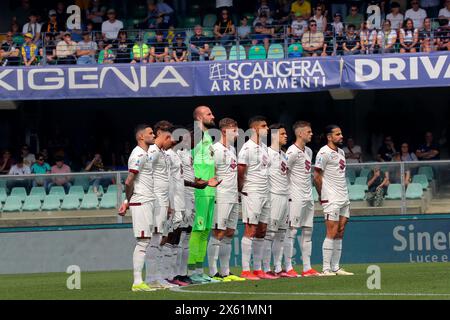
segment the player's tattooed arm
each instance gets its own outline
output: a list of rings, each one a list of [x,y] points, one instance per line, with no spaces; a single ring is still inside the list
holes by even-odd
[[[123,202],[119,209],[119,215],[125,215],[126,212],[129,206],[129,202],[132,196],[134,189],[134,183],[136,175],[136,174],[130,171],[125,182],[125,189],[126,201]]]
[[[319,196],[319,201],[320,199],[321,191],[322,187],[322,183],[323,173],[322,169],[315,167],[314,174],[314,184],[316,189]]]
[[[207,185],[208,187],[208,181],[203,180],[199,178],[195,178],[195,181],[193,182],[185,180],[184,181],[184,185],[190,187],[197,189],[202,189],[206,188]]]
[[[247,165],[243,164],[238,164],[238,189],[239,193],[241,193],[246,196],[248,195],[247,193],[243,192],[242,191],[245,180],[245,176],[247,171]]]

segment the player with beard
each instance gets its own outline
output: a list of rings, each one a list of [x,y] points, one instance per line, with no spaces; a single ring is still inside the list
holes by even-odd
[[[345,227],[350,215],[350,204],[345,172],[346,166],[345,152],[340,148],[343,144],[343,137],[341,129],[336,125],[328,125],[325,130],[327,141],[327,145],[321,148],[316,158],[314,177],[315,186],[319,195],[325,217],[326,235],[322,248],[323,254],[323,270],[322,275],[326,276],[343,275],[353,275],[353,273],[348,272],[341,268],[339,264],[342,250],[342,241],[344,234]]]

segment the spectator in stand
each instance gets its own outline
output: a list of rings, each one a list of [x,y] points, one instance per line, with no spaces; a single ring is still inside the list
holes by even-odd
[[[299,13],[303,16],[304,19],[308,20],[311,16],[311,5],[309,1],[303,0],[297,0],[293,2],[292,3],[291,8],[291,12],[295,13],[294,14],[298,12]]]
[[[71,33],[69,32],[65,32],[62,40],[57,43],[56,50],[56,55],[58,64],[75,64],[76,60],[75,56],[77,49],[77,43],[73,41],[72,42]]]
[[[368,30],[367,21],[363,22],[361,27],[360,34],[361,53],[364,54],[371,54],[376,53],[376,49],[378,33],[377,33],[376,29],[370,30],[369,28]]]
[[[383,200],[387,190],[387,186],[389,185],[389,175],[388,171],[383,172],[379,166],[375,166],[373,170],[369,173],[367,185],[368,185],[368,191],[366,197],[368,204],[373,207],[378,207],[382,206]]]
[[[347,26],[347,30],[344,38],[342,44],[344,55],[352,55],[357,54],[359,53],[360,45],[360,40],[356,32],[355,31],[355,27],[352,23]]]
[[[214,26],[214,35],[217,41],[219,41],[222,45],[226,46],[227,45],[232,41],[234,40],[235,28],[235,27],[231,18],[228,11],[226,10],[222,10],[221,15],[217,20]]]
[[[149,46],[145,43],[143,41],[140,37],[138,37],[136,42],[133,46],[132,51],[132,58],[131,62],[132,64],[137,63],[148,63],[149,58],[150,50]]]
[[[289,29],[289,33],[291,37],[291,43],[298,42],[300,42],[304,33],[308,30],[308,23],[299,12],[295,12],[295,20],[293,20]]]
[[[45,33],[45,35],[43,43],[44,47],[40,49],[39,50],[41,58],[42,56],[46,64],[55,64],[57,63],[56,58],[56,43],[55,38],[53,33]]]
[[[44,157],[42,154],[38,154],[38,156],[36,162],[32,164],[30,170],[32,175],[33,174],[46,174],[50,173],[51,169],[50,165],[46,162],[45,161]],[[34,178],[32,182],[32,186],[34,187],[39,186],[47,187],[47,181],[46,179],[38,178]]]
[[[266,50],[267,52],[268,50],[270,41],[272,38],[274,34],[274,29],[268,21],[266,16],[267,15],[263,14],[259,17],[259,22],[255,25],[254,29],[254,33],[252,36],[252,44],[254,45],[258,44],[263,43]]]
[[[411,3],[411,7],[413,8],[408,9],[405,14],[405,19],[411,18],[414,22],[414,26],[418,29],[422,29],[424,20],[427,16],[427,14],[425,10],[420,8],[419,5],[419,0],[412,0]]]
[[[86,164],[85,171],[88,172],[103,172],[105,171],[105,167],[102,160],[102,156],[98,153],[95,153],[94,158]],[[91,176],[90,179],[90,183],[93,187],[93,192],[100,196],[101,194],[99,191],[99,186],[101,185],[103,186],[107,185],[110,181],[110,179],[105,177],[106,176]]]
[[[97,62],[95,58],[95,55],[98,49],[97,43],[91,40],[91,36],[90,33],[85,31],[84,33],[83,31],[83,40],[78,43],[77,46],[76,54],[78,58],[77,60],[77,64],[96,64]]]
[[[323,6],[319,5],[314,10],[314,15],[309,19],[311,20],[315,20],[317,24],[317,30],[321,32],[326,32],[327,28],[327,19],[324,15],[323,8]]]
[[[104,21],[101,28],[102,33],[103,37],[106,42],[111,43],[112,41],[117,39],[118,33],[120,30],[124,28],[122,21],[116,19],[116,13],[114,9],[108,9],[107,14],[108,20]]]
[[[396,152],[395,146],[393,140],[391,136],[385,136],[383,145],[379,148],[378,153],[376,159],[380,162],[388,162],[392,161],[393,157]]]
[[[39,53],[38,51],[38,47],[32,42],[33,36],[29,33],[24,34],[25,42],[22,47],[21,50],[22,59],[25,66],[29,66],[33,65],[37,63],[37,57]]]
[[[9,170],[10,170],[12,165],[12,161],[11,154],[9,150],[5,150],[2,155],[1,159],[0,160],[0,174],[8,174]]]
[[[154,62],[169,62],[169,48],[168,44],[164,39],[163,31],[159,30],[156,33],[156,41],[154,41],[151,45],[149,58],[149,62],[153,63]]]
[[[416,155],[412,152],[410,152],[408,143],[405,142],[401,144],[400,154],[399,152],[400,160],[403,161],[418,161],[418,159]]]
[[[113,47],[116,53],[115,59],[115,63],[130,63],[132,60],[131,55],[132,57],[134,45],[133,44],[128,38],[127,32],[125,30],[121,30],[118,35],[118,39],[117,40],[113,42]]]
[[[146,18],[142,21],[141,25],[146,29],[158,29],[157,21],[160,16],[161,16],[157,9],[156,4],[153,2],[149,2],[148,5],[148,12]]]
[[[58,158],[55,158],[55,165],[51,167],[51,174],[67,174],[71,173],[71,168],[67,165],[64,162],[64,158],[60,157],[56,157]],[[48,187],[49,189],[53,186],[63,186],[67,194],[71,186],[70,179],[70,177],[65,176],[67,177],[54,177]]]
[[[441,19],[446,20],[448,25],[450,25],[450,0],[446,0],[445,2],[445,6],[441,9],[440,10],[438,14],[438,18]]]
[[[404,21],[402,30],[401,28],[400,31],[400,44],[401,48],[400,49],[400,53],[406,53],[410,52],[413,53],[417,52],[417,47],[419,39],[419,33],[418,29],[414,28],[413,20],[409,18]]]
[[[175,36],[176,42],[172,44],[172,57],[171,62],[186,62],[187,60],[187,47],[184,41],[183,35],[179,33]]]
[[[159,28],[163,27],[163,28],[168,30],[169,26],[173,25],[173,21],[172,23],[174,11],[172,7],[167,4],[164,0],[158,0],[156,7],[160,17],[162,18],[162,22],[161,22],[163,26],[159,26]]]
[[[12,22],[15,23],[22,25],[26,23],[30,13],[32,9],[31,6],[30,0],[22,0],[18,1],[10,2],[12,4],[16,4],[20,1],[20,5],[16,7],[17,6],[13,6],[15,7],[11,13],[12,17]]]
[[[416,155],[419,160],[425,160],[423,161],[432,160],[439,160],[440,158],[440,152],[439,147],[433,140],[433,136],[432,132],[426,132],[425,135],[425,143],[419,146],[419,147],[416,152]]]
[[[386,19],[391,21],[392,27],[393,29],[398,30],[401,28],[404,20],[404,17],[402,13],[400,13],[400,4],[397,2],[392,2],[391,5],[391,11],[390,13],[386,15]]]
[[[13,34],[10,30],[6,35],[6,40],[1,44],[0,51],[0,66],[18,66],[20,63],[20,46],[17,45],[13,40]]]
[[[16,164],[12,165],[8,173],[8,175],[20,176],[26,175],[30,175],[31,173],[30,168],[28,165],[24,164],[24,160],[23,158],[19,157],[15,163]],[[23,179],[12,179],[7,181],[7,188],[10,190],[15,187],[23,187],[27,189],[28,190],[30,185],[29,180],[25,179],[21,178]]]
[[[302,45],[304,52],[304,56],[326,56],[324,45],[324,36],[322,32],[317,31],[317,24],[314,20],[310,20],[308,24],[308,31],[305,32],[302,37]]]
[[[340,13],[335,13],[333,18],[333,22],[331,24],[332,29],[335,35],[340,36],[342,36],[344,30],[344,26],[342,22],[342,17]]]
[[[350,13],[345,19],[345,24],[347,25],[352,24],[358,27],[359,28],[363,22],[364,20],[364,18],[362,14],[358,13],[359,10],[357,5],[353,4],[355,5],[351,5],[350,9]]]
[[[435,18],[438,17],[438,13],[440,8],[440,0],[420,0],[420,5],[425,11],[426,9],[427,16],[431,18]]]
[[[241,45],[247,45],[251,43],[250,34],[251,36],[251,28],[248,24],[248,17],[246,16],[242,16],[240,20],[240,25],[237,29],[237,34],[239,38],[239,41]]]
[[[355,145],[354,139],[350,136],[347,140],[346,146],[343,149],[347,163],[362,163],[362,150],[360,146],[359,145]]]
[[[216,0],[216,11],[218,16],[225,10],[230,13],[232,12],[233,8],[233,0]]]
[[[48,14],[49,20],[45,23],[43,24],[40,31],[47,34],[50,33],[55,37],[64,29],[64,30],[66,29],[61,27],[63,26],[58,25],[56,10],[51,9]]]
[[[432,25],[431,18],[425,18],[424,21],[423,25],[423,29],[419,31],[419,39],[421,50],[421,52],[429,52],[436,51],[438,47],[438,37],[436,37],[432,29]]]
[[[23,145],[21,149],[21,153],[20,156],[22,160],[23,158],[23,162],[26,166],[31,167],[31,166],[36,160],[35,155],[29,151],[29,149],[28,145]]]
[[[276,5],[274,17],[279,25],[284,25],[289,24],[289,22],[291,15],[291,4],[289,0],[278,0]]]
[[[32,34],[32,42],[39,46],[40,37],[41,33],[41,25],[37,20],[37,14],[35,13],[31,13],[29,17],[29,22],[28,22],[23,26],[22,31],[23,34]]]
[[[100,30],[106,13],[107,7],[103,5],[101,0],[91,0],[91,3],[89,7],[86,11],[86,16],[88,21],[92,22],[94,25],[95,30]]]
[[[256,12],[256,15],[259,16],[264,13],[267,17],[271,18],[272,16],[272,9],[270,5],[268,0],[261,0],[257,1],[259,2]]]
[[[401,178],[401,173],[400,169],[396,166],[392,167],[390,167],[390,183],[400,184],[402,183]],[[416,167],[414,166],[408,165],[410,166],[405,166],[404,177],[403,184],[404,182],[405,186],[406,188],[411,181],[411,168],[412,168]],[[402,157],[400,152],[396,152],[393,157],[392,161],[395,162],[403,162]]]
[[[56,8],[57,22],[60,27],[61,25],[61,30],[59,31],[66,31],[68,15],[66,11],[66,7],[64,3],[64,2],[61,1],[57,3]]]
[[[192,61],[199,61],[209,60],[210,48],[208,43],[210,39],[203,35],[203,31],[202,26],[198,25],[197,24],[194,28],[194,35],[190,38],[191,58]]]
[[[25,41],[24,36],[21,31],[20,28],[20,26],[16,23],[12,23],[11,26],[11,30],[13,34],[13,41],[20,47],[22,46]]]
[[[439,27],[436,31],[436,33],[435,33],[438,38],[438,50],[441,51],[450,51],[450,25],[448,24],[448,20],[444,19],[439,19]]]
[[[397,37],[397,32],[391,28],[391,23],[388,19],[383,22],[383,29],[378,32],[377,37],[377,43],[378,49],[380,53],[393,53],[395,49],[394,47],[396,43]]]
[[[105,47],[100,50],[98,57],[98,64],[113,64],[114,62],[115,56],[113,50],[112,52],[112,47],[113,47],[112,43],[107,43]]]

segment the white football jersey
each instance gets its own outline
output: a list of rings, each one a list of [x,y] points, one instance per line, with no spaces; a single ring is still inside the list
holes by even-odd
[[[312,189],[312,160],[313,152],[309,147],[305,146],[305,150],[301,150],[297,145],[293,144],[288,148],[287,153],[289,173],[290,189],[290,197],[292,201],[313,200]]]
[[[288,168],[287,157],[283,150],[277,151],[269,147],[268,150],[268,155],[270,160],[269,173],[269,188],[270,192],[275,194],[282,195],[287,195],[289,191],[288,172]]]
[[[248,166],[242,191],[244,192],[262,196],[268,196],[269,192],[269,178],[268,169],[270,162],[267,150],[267,146],[263,143],[258,145],[254,141],[250,139],[243,146],[239,153],[238,160],[238,164],[243,164]]]
[[[177,211],[177,212],[185,210],[184,185],[184,181],[182,169],[182,164],[181,160],[179,156],[172,148],[166,151],[170,164],[170,176],[169,193],[170,207]]]
[[[191,150],[185,149],[180,149],[182,150],[177,150],[177,154],[178,154],[181,160],[182,167],[182,171],[183,179],[190,182],[194,182],[195,178],[193,166],[193,159],[192,155]],[[186,193],[190,196],[194,197],[194,188],[185,186],[185,193]]]
[[[319,168],[323,170],[323,175],[321,195],[321,199],[322,203],[326,202],[331,203],[338,203],[340,204],[349,203],[348,191],[345,172],[346,166],[345,152],[340,148],[336,151],[327,146],[322,147],[317,155],[316,160],[315,167]]]
[[[152,160],[147,151],[138,146],[136,146],[131,153],[128,162],[128,170],[136,175],[134,182],[134,187],[133,194],[130,200],[131,203],[143,203],[155,200],[155,198],[153,190],[154,186],[153,177]]]
[[[217,179],[223,181],[217,186],[216,193],[216,199],[218,203],[238,203],[238,185],[237,178],[238,174],[237,167],[237,157],[235,148],[232,146],[225,147],[221,142],[217,142],[212,146],[214,155],[216,174]]]
[[[157,199],[160,204],[165,206],[169,206],[169,183],[170,167],[170,163],[167,155],[165,151],[160,149],[155,143],[149,149],[149,153],[154,159],[153,166],[154,188],[154,192]]]

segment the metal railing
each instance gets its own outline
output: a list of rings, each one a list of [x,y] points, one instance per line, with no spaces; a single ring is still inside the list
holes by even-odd
[[[78,57],[76,43],[63,45],[63,33],[54,34],[48,33],[43,33],[38,45],[35,64],[45,65],[49,64],[122,63],[177,62],[173,52],[181,53],[185,51],[185,58],[179,61],[193,61],[207,59],[214,60],[266,59],[297,58],[305,55],[309,50],[303,46],[311,39],[305,39],[306,27],[296,29],[288,25],[272,25],[265,28],[245,27],[237,27],[235,34],[228,34],[223,38],[214,33],[214,28],[202,28],[201,34],[202,38],[194,38],[195,28],[159,30],[163,33],[161,42],[157,42],[157,30],[126,30],[126,37],[120,41],[120,36],[115,39],[108,39],[99,31],[90,31],[90,41],[94,41],[93,54],[84,54],[92,59]],[[314,51],[314,55],[331,56],[348,54],[397,53],[404,51],[409,52],[426,52],[450,49],[450,26],[439,26],[438,20],[433,20],[430,30],[416,30],[413,37],[418,39],[413,49],[401,50],[405,48],[400,41],[400,30],[395,30],[391,33],[380,30],[360,30],[358,25],[355,34],[359,40],[359,49],[349,52],[344,48],[344,42],[348,48],[354,41],[353,36],[344,31],[337,30],[332,23],[327,25],[326,31],[317,33],[313,37],[323,37],[323,45]],[[12,38],[12,43],[8,51],[2,51],[0,57],[0,65],[23,65],[21,48],[24,44],[23,34],[14,34]],[[81,32],[72,32],[72,41],[79,44],[82,39]],[[181,35],[183,45],[177,46],[176,35]],[[163,49],[167,51],[162,56],[158,56]],[[394,33],[396,38],[392,46],[390,42],[394,37]],[[201,47],[202,53],[198,52]]]

